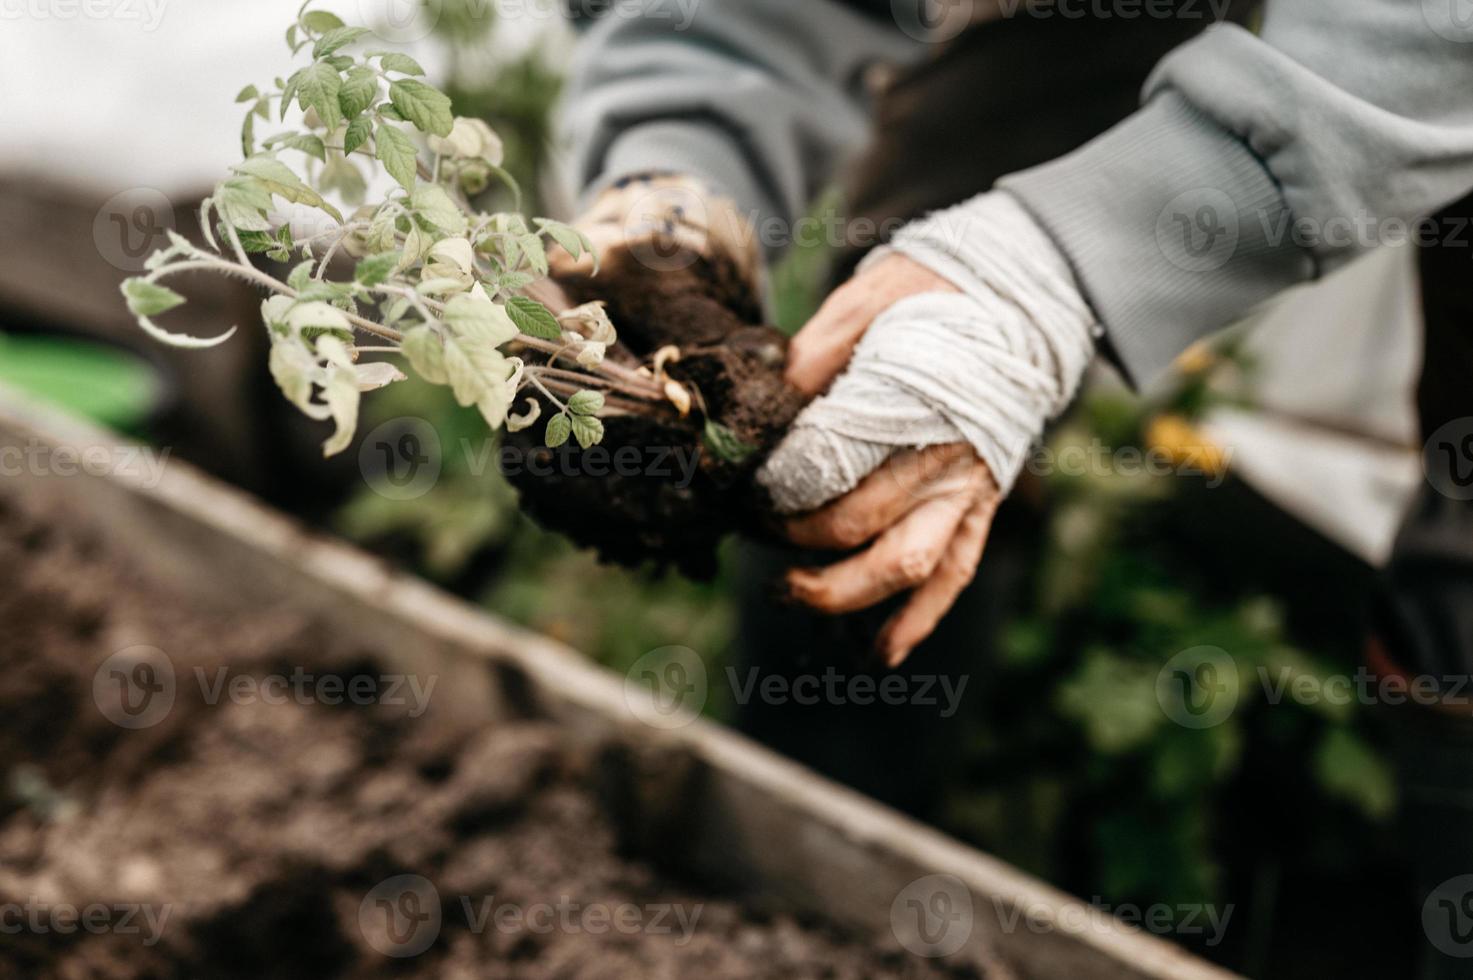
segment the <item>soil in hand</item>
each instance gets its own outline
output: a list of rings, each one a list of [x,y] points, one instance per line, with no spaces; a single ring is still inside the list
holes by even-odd
[[[652,269],[627,250],[608,256],[598,276],[566,278],[559,282],[574,302],[604,300],[621,338],[609,355],[632,365],[643,363],[664,346],[680,347],[681,359],[666,366],[667,374],[694,394],[693,410],[683,418],[669,405],[650,415],[616,415],[604,419],[605,439],[587,451],[569,443],[554,450],[540,445],[540,425],[507,438],[522,450],[523,464],[507,475],[522,492],[522,506],[540,523],[598,551],[603,559],[634,566],[651,560],[702,579],[714,573],[716,545],[734,529],[765,535],[770,521],[770,501],[751,477],[801,408],[803,398],[783,380],[787,341],[779,331],[760,325],[762,312],[729,263],[695,258],[684,269]]]

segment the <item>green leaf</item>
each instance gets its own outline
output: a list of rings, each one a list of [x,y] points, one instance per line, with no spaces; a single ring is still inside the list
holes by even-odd
[[[247,231],[237,233],[243,249],[248,253],[253,254],[264,253],[278,248],[278,239],[268,232],[256,231]]]
[[[572,424],[568,416],[564,414],[553,415],[548,421],[545,430],[545,442],[548,447],[557,447],[566,443],[572,431]]]
[[[313,10],[304,14],[301,19],[301,23],[311,31],[315,33],[326,33],[343,27],[344,23],[340,18],[330,12],[319,10]]]
[[[402,122],[407,121],[390,103],[382,103],[373,110],[383,119],[391,121]]]
[[[447,384],[449,379],[445,363],[445,353],[443,345],[432,329],[426,326],[418,326],[406,332],[401,343],[401,350],[416,373],[425,381],[435,384]]]
[[[130,278],[121,283],[120,288],[141,329],[155,340],[170,346],[181,348],[201,349],[215,346],[229,339],[236,331],[235,326],[215,338],[198,338],[164,330],[153,323],[149,317],[178,306],[184,300],[171,290],[140,278]]]
[[[1167,720],[1156,693],[1158,667],[1130,659],[1103,648],[1086,650],[1082,663],[1073,674],[1056,688],[1054,702],[1061,714],[1075,721],[1082,727],[1093,750],[1106,756],[1119,755],[1142,747]]]
[[[447,302],[442,318],[455,332],[458,337],[474,335],[496,348],[516,337],[516,328],[503,308],[482,297],[466,294],[460,294],[453,297]]]
[[[568,400],[568,407],[571,413],[576,416],[594,416],[604,408],[604,397],[600,392],[589,390],[584,390],[576,393]]]
[[[255,85],[248,85],[240,91],[235,100],[236,103],[242,103],[259,98],[259,91]]]
[[[349,124],[346,130],[344,140],[344,155],[352,153],[361,146],[365,144],[372,134],[372,122],[368,117],[360,115]]]
[[[281,146],[302,152],[321,161],[326,161],[326,146],[320,138],[312,134],[294,133],[285,133],[271,138],[264,144],[270,147]]]
[[[449,135],[453,125],[453,116],[450,99],[432,86],[414,79],[400,79],[390,85],[389,94],[392,104],[399,113],[422,131],[443,137]]]
[[[592,243],[585,234],[574,227],[561,222],[540,218],[535,220],[540,231],[548,235],[575,259],[579,258],[583,253],[593,251]]]
[[[510,365],[506,358],[488,341],[472,333],[445,340],[445,364],[451,388],[458,404],[464,407],[480,403],[492,396],[498,387],[503,388],[510,373]]]
[[[438,185],[420,182],[411,192],[410,201],[411,208],[436,227],[452,235],[463,234],[467,226],[467,219],[464,213],[455,203],[444,189]]]
[[[298,292],[304,290],[309,284],[312,271],[315,265],[314,260],[308,259],[295,266],[289,274],[287,281],[289,287]]]
[[[290,327],[299,331],[315,328],[320,331],[333,332],[351,332],[351,327],[343,312],[325,302],[319,301],[299,302],[293,306],[287,315],[287,322]]]
[[[398,127],[382,122],[376,129],[376,155],[387,171],[397,182],[407,190],[413,192],[416,178],[417,164],[417,153],[415,145]]]
[[[369,33],[368,28],[341,26],[330,29],[319,38],[314,47],[313,54],[314,58],[325,58]]]
[[[405,74],[422,76],[426,72],[415,59],[399,52],[390,52],[382,55],[380,64],[384,71],[393,71]]]
[[[349,70],[339,92],[339,105],[345,118],[351,120],[358,116],[373,103],[378,93],[377,78],[371,70],[358,66]]]
[[[184,303],[184,297],[167,287],[139,278],[128,278],[122,285],[122,290],[127,300],[128,307],[134,315],[149,317],[159,315]]]
[[[242,123],[241,136],[242,155],[248,157],[254,154],[255,150],[254,128],[255,124],[255,115],[253,111],[248,112]]]
[[[222,183],[214,197],[214,204],[224,221],[238,230],[245,231],[271,231],[271,226],[264,214],[272,208],[271,193],[261,182],[250,178],[231,178]]]
[[[545,246],[540,236],[534,233],[529,233],[521,237],[519,242],[528,263],[539,276],[547,276],[549,269]]]
[[[739,463],[756,451],[756,447],[744,442],[728,427],[708,418],[704,427],[704,443],[718,458],[730,462]]]
[[[522,272],[503,273],[496,277],[495,284],[497,289],[502,292],[511,293],[522,289],[536,281],[536,277]]]
[[[273,334],[271,351],[268,360],[268,367],[273,379],[289,402],[310,415],[321,414],[311,400],[314,379],[321,375],[315,357],[294,337],[285,337]]]
[[[295,97],[296,97],[302,80],[308,69],[304,68],[293,73],[288,79],[283,89],[280,105],[280,118],[284,121]]]
[[[314,109],[326,129],[332,131],[341,121],[341,113],[338,100],[342,82],[339,72],[330,65],[320,61],[301,71],[298,86],[299,101],[303,109]]]
[[[300,24],[293,24],[287,30],[285,37],[289,48],[295,53],[298,47],[297,40],[297,36]]]
[[[1371,820],[1384,821],[1395,811],[1396,795],[1395,777],[1385,759],[1369,744],[1347,729],[1338,727],[1328,733],[1316,753],[1314,765],[1318,781],[1328,794],[1354,804]]]
[[[585,415],[573,415],[571,419],[571,428],[574,436],[581,447],[586,449],[600,442],[604,435],[604,427],[601,420]]]
[[[274,194],[294,203],[300,203],[319,208],[341,221],[341,214],[324,200],[319,194],[299,178],[292,169],[271,156],[255,156],[244,161],[235,167],[236,172],[260,185],[268,195],[265,207],[270,208],[269,195]],[[328,173],[325,169],[321,182],[325,187],[329,186]]]
[[[398,252],[385,252],[362,259],[356,266],[354,277],[357,282],[366,286],[372,286],[377,285],[387,280],[397,266],[400,256]]]
[[[324,191],[336,191],[349,204],[355,206],[362,203],[368,186],[358,168],[343,155],[334,153],[320,173],[318,182]]]
[[[520,331],[530,336],[548,340],[561,340],[562,331],[555,316],[538,301],[523,296],[513,296],[507,301],[506,310],[512,321]]]

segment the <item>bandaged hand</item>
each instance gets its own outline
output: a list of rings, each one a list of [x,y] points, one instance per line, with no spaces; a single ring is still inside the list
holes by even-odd
[[[790,514],[788,537],[807,549],[864,550],[824,568],[790,570],[787,583],[795,599],[827,613],[861,610],[907,590],[910,597],[879,633],[878,651],[890,666],[898,665],[936,626],[975,574],[997,505],[1011,488],[1044,424],[1067,407],[1094,352],[1097,324],[1061,253],[1018,203],[1004,192],[994,192],[906,226],[889,246],[870,256],[853,279],[835,292],[792,342],[787,380],[810,395],[828,391],[806,408],[758,475],[780,512]]]

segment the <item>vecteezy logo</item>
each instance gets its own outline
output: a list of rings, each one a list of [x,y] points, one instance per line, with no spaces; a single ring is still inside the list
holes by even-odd
[[[926,957],[943,957],[953,954],[962,948],[970,938],[973,926],[972,897],[964,882],[955,876],[937,874],[914,880],[898,893],[892,903],[890,914],[891,930],[900,944],[914,954]]]
[[[1423,0],[1423,18],[1434,33],[1446,40],[1461,43],[1473,43],[1473,0]]]
[[[892,17],[899,28],[914,40],[935,44],[948,42],[960,34],[962,30],[977,20],[979,15],[972,9],[976,0],[891,0]]]
[[[391,420],[376,427],[365,436],[359,448],[359,467],[365,483],[377,493],[391,500],[402,501],[418,498],[428,492],[437,482],[442,464],[440,439],[434,427],[423,418],[403,417]]]
[[[170,658],[158,647],[139,645],[120,650],[103,661],[93,676],[93,698],[100,712],[119,727],[136,730],[151,727],[164,719],[172,708],[176,692],[175,674]]]
[[[705,666],[698,654],[689,648],[681,646],[667,646],[653,650],[639,658],[626,673],[624,696],[627,707],[642,722],[656,728],[672,729],[684,726],[700,715],[708,694],[708,684]]]
[[[1464,874],[1449,879],[1437,887],[1424,901],[1422,919],[1424,931],[1433,946],[1445,955],[1457,958],[1473,958],[1473,874]]]
[[[1238,211],[1232,199],[1225,193],[1214,188],[1198,188],[1178,195],[1157,215],[1156,234],[1158,246],[1166,259],[1187,272],[1205,272],[1220,268],[1230,260],[1237,246],[1240,231]]]
[[[102,205],[94,218],[93,229],[94,244],[102,258],[114,267],[126,272],[142,272],[148,258],[156,249],[167,245],[168,232],[175,228],[174,205],[161,191],[151,188],[141,187],[129,189],[115,195]]]
[[[1431,485],[1441,494],[1455,500],[1473,500],[1473,417],[1463,417],[1446,423],[1435,431],[1424,446],[1423,465],[1425,475]]]
[[[369,27],[375,36],[385,42],[400,45],[422,40],[432,33],[441,16],[443,0],[358,0],[359,22]],[[475,9],[484,10],[488,5],[477,5]]]
[[[1159,671],[1155,688],[1158,702],[1166,715],[1179,725],[1199,729],[1212,727],[1225,721],[1235,708],[1239,694],[1239,677],[1235,661],[1226,651],[1214,646],[1198,646],[1176,653]]]
[[[672,272],[689,268],[710,252],[710,217],[707,201],[695,187],[682,183],[656,183],[631,202],[625,212],[621,233],[630,254],[642,265],[654,272]]]
[[[425,951],[438,938],[442,921],[442,910],[438,892],[432,883],[420,875],[404,874],[385,879],[369,891],[360,904],[359,915],[360,931],[368,943],[384,955],[400,958],[415,956]]]

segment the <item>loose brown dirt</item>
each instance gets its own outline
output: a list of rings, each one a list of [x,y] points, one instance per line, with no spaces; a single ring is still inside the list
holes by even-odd
[[[507,477],[522,491],[522,505],[538,522],[598,551],[603,559],[630,565],[672,565],[688,575],[704,578],[714,573],[716,544],[731,531],[768,534],[771,519],[769,499],[751,477],[801,408],[803,398],[782,380],[788,342],[780,332],[760,324],[760,310],[728,263],[697,259],[679,270],[652,270],[627,251],[609,256],[598,276],[563,279],[559,282],[575,303],[602,299],[620,332],[620,343],[610,355],[637,365],[668,344],[681,348],[682,358],[669,366],[668,375],[699,395],[695,411],[681,419],[672,410],[656,416],[618,416],[605,419],[605,439],[587,452],[571,445],[550,450],[540,445],[540,425],[510,438],[528,461]],[[708,419],[722,426],[751,451],[739,459],[722,456],[705,436]],[[612,467],[621,448],[633,453],[629,467]]]
[[[0,909],[6,910],[0,976],[34,978],[631,978],[976,977],[978,973],[909,955],[889,935],[855,936],[822,921],[802,920],[678,875],[630,848],[610,813],[608,749],[580,748],[550,723],[533,720],[448,732],[426,714],[387,704],[332,705],[326,697],[287,697],[283,703],[207,694],[223,674],[252,690],[266,678],[306,672],[319,692],[387,689],[376,651],[345,645],[311,619],[276,609],[202,609],[155,587],[97,541],[67,529],[58,514],[24,510],[0,489],[0,754],[8,781],[0,787]],[[154,724],[130,730],[106,718],[93,682],[109,656],[142,644],[165,652],[175,681],[173,707]],[[94,929],[68,918],[67,909],[93,916]]]

